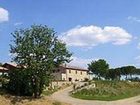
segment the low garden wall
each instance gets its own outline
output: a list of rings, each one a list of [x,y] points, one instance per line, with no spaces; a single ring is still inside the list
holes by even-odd
[[[59,87],[63,87],[64,86],[74,84],[72,82],[66,81],[53,81],[50,85],[51,88]]]

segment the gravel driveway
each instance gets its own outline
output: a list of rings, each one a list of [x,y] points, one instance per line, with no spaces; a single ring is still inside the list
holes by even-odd
[[[72,105],[140,105],[140,103],[137,102],[140,101],[140,96],[138,96],[126,99],[115,101],[103,101],[89,100],[84,100],[73,98],[69,96],[69,92],[72,90],[72,86],[69,87],[63,90],[61,90],[57,92],[55,92],[55,93],[51,95],[51,98],[58,101],[68,103]]]

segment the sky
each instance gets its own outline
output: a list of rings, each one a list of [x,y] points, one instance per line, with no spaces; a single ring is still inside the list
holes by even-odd
[[[34,24],[39,24],[46,25],[49,27],[54,29],[57,33],[58,38],[67,44],[69,51],[73,53],[72,57],[73,61],[69,64],[71,65],[86,68],[88,64],[92,61],[100,59],[105,59],[109,63],[111,68],[114,67],[118,67],[122,66],[131,65],[138,67],[140,67],[140,29],[139,31],[140,25],[140,7],[139,9],[140,0],[0,0],[0,62],[4,63],[6,62],[10,62],[12,57],[9,51],[10,49],[9,44],[12,44],[12,40],[13,38],[11,34],[17,29],[23,28],[27,28]]]

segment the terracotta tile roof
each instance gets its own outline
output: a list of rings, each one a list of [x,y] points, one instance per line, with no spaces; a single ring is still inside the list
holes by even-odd
[[[63,67],[69,69],[79,70],[84,71],[88,71],[88,69],[85,69],[80,67],[69,65],[60,65]]]
[[[26,66],[21,66],[13,62],[9,62],[11,63],[6,63],[3,65],[8,65],[12,66],[16,68],[25,67],[26,69]]]
[[[4,63],[10,65],[14,67],[17,67],[18,65],[16,63],[12,62],[8,63]]]

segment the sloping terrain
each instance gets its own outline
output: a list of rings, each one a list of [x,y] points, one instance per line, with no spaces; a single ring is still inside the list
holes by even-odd
[[[96,81],[93,83],[97,86],[95,87],[85,88],[75,92],[75,93],[72,94],[73,97],[78,98],[89,100],[95,100],[110,101],[122,99],[131,97],[135,96],[140,95],[140,83],[138,82],[134,82],[118,81]]]

